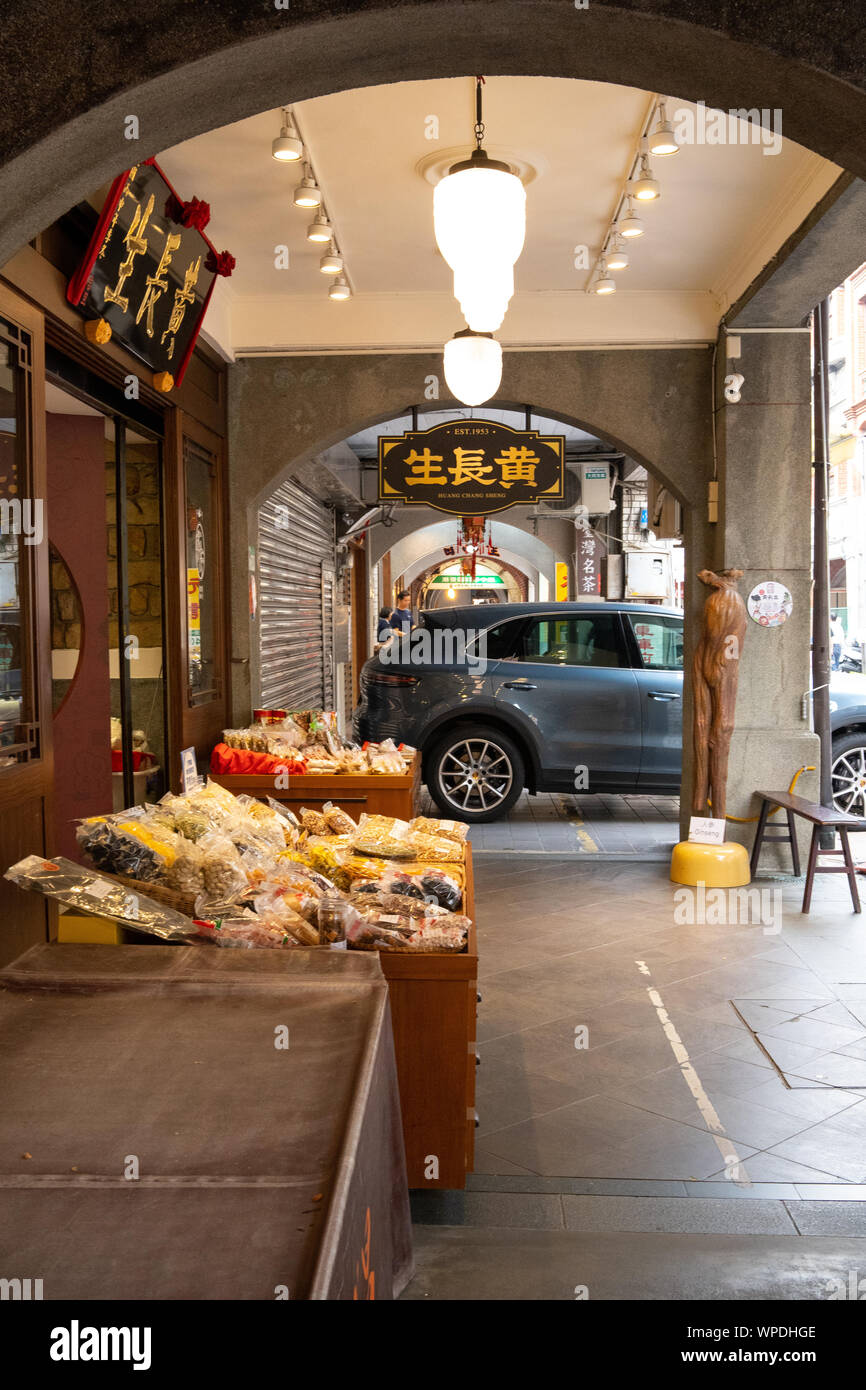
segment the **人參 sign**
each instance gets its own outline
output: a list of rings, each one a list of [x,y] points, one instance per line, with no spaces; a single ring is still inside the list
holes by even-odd
[[[563,498],[565,437],[542,434],[533,430],[520,431],[494,421],[461,419],[442,422],[425,431],[409,431],[397,437],[379,437],[379,501],[429,506],[451,514],[467,516],[495,513],[515,505]]]
[[[154,161],[144,161],[121,174],[112,186],[82,265],[67,286],[67,300],[84,314],[91,340],[102,344],[113,338],[155,372],[157,389],[167,390],[181,382],[218,276],[231,274],[235,261],[227,252],[218,252],[203,232],[210,218],[210,206],[196,198],[183,202]]]

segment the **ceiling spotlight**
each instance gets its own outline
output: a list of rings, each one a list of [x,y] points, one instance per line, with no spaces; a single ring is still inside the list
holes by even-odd
[[[320,272],[327,275],[340,275],[344,269],[344,264],[342,256],[338,253],[333,245],[328,252],[320,258]]]
[[[489,334],[478,334],[469,328],[457,333],[444,346],[444,372],[447,385],[457,399],[469,407],[482,404],[494,396],[500,385],[502,370],[502,351],[500,343]]]
[[[329,286],[329,298],[336,301],[341,301],[349,299],[352,294],[351,289],[343,274],[337,276],[333,283]]]
[[[330,243],[333,238],[333,229],[323,209],[309,226],[307,232],[307,239],[315,243]]]
[[[679,148],[672,126],[666,117],[666,102],[660,101],[658,108],[658,124],[649,141],[649,152],[654,156],[667,156],[678,152]]]
[[[632,184],[630,190],[638,200],[647,202],[657,199],[660,193],[659,185],[653,176],[649,161],[646,137],[642,141],[642,150],[640,158],[640,169],[638,178]]]
[[[303,145],[299,137],[289,109],[283,108],[283,122],[279,137],[272,142],[272,158],[282,162],[295,162],[303,158]]]
[[[626,216],[618,225],[621,236],[628,238],[633,238],[641,236],[645,229],[642,219],[634,211],[632,198],[629,194],[628,201],[628,212]]]
[[[616,281],[608,274],[608,265],[605,257],[601,257],[599,268],[599,275],[593,288],[595,293],[599,295],[611,294],[616,292]]]
[[[614,232],[614,241],[613,246],[609,251],[607,257],[607,266],[609,270],[616,271],[622,270],[628,267],[629,263],[629,255],[622,245],[620,236],[618,230]]]
[[[295,206],[301,208],[318,208],[322,202],[322,194],[308,168],[301,182],[294,190],[293,201]]]

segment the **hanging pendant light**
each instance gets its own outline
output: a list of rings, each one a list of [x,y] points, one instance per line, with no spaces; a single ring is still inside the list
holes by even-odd
[[[489,158],[482,146],[484,132],[481,91],[483,78],[476,78],[476,148],[468,159],[454,165],[434,189],[434,230],[438,248],[455,275],[455,295],[457,274],[465,294],[472,276],[513,273],[513,267],[523,248],[526,222],[526,195],[521,181],[507,164]]]
[[[461,269],[454,273],[454,293],[468,326],[476,332],[489,333],[497,331],[501,325],[514,291],[513,268],[488,265],[471,272]]]
[[[645,229],[643,221],[634,210],[632,196],[628,195],[628,212],[625,218],[620,221],[619,226],[620,234],[626,238],[635,238],[643,235]]]
[[[303,144],[299,137],[289,109],[283,108],[283,121],[279,137],[272,142],[272,158],[282,162],[295,162],[303,158]]]
[[[676,139],[672,125],[667,119],[665,101],[660,101],[658,108],[658,124],[649,141],[649,152],[654,156],[669,156],[679,151],[679,145]]]
[[[322,195],[309,168],[307,168],[301,183],[296,186],[293,196],[294,206],[302,208],[318,208],[322,202]]]
[[[481,405],[495,395],[500,385],[502,372],[502,351],[500,343],[487,333],[477,333],[469,328],[456,333],[444,346],[444,372],[447,385],[455,397],[464,404],[470,406]]]

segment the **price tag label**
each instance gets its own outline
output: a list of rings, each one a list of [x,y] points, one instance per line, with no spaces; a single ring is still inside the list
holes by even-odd
[[[690,817],[688,841],[694,843],[701,843],[715,845],[724,844],[726,821],[722,819],[699,817]]]
[[[196,761],[195,750],[193,746],[181,751],[181,774],[182,790],[185,795],[194,789],[200,782]]]

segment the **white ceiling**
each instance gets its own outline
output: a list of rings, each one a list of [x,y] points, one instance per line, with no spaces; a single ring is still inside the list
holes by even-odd
[[[436,251],[432,227],[432,185],[422,166],[464,156],[472,146],[473,80],[466,78],[394,84],[335,94],[299,104],[296,111],[356,294],[351,302],[332,303],[317,263],[322,251],[305,240],[311,212],[295,209],[290,198],[301,168],[272,160],[270,144],[279,131],[280,113],[274,110],[197,138],[161,154],[158,160],[183,197],[199,196],[211,203],[210,239],[235,255],[238,267],[209,316],[209,330],[234,351],[429,349],[461,325],[447,267]],[[490,77],[484,89],[487,150],[527,168],[527,241],[516,270],[517,293],[499,336],[505,345],[560,346],[590,342],[681,342],[711,338],[720,313],[736,298],[829,187],[839,172],[833,165],[787,140],[773,157],[754,144],[684,146],[675,156],[653,161],[663,196],[643,211],[647,233],[633,245],[632,266],[619,274],[617,294],[606,299],[584,294],[589,275],[574,266],[574,247],[584,244],[597,253],[625,179],[653,95],[633,88],[563,79]],[[275,269],[275,247],[289,246],[290,269]],[[430,116],[438,118],[438,139],[426,139]],[[669,99],[668,114],[688,108],[690,104]]]

